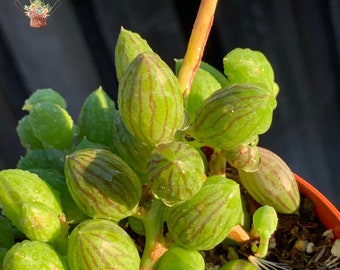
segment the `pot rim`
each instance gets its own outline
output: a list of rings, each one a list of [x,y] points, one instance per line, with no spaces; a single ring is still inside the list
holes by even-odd
[[[296,174],[293,174],[296,180],[300,191],[303,195],[307,196],[314,204],[315,213],[323,224],[325,225],[327,229],[332,229],[335,239],[340,239],[340,213],[338,209],[319,191],[312,185],[301,177]]]

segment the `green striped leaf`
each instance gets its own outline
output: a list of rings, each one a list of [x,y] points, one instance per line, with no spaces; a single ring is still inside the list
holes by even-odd
[[[234,84],[234,85],[215,91],[201,106],[198,110],[195,118],[190,126],[189,131],[195,139],[212,147],[217,148],[232,149],[240,145],[247,144],[260,134],[262,134],[268,130],[271,124],[273,111],[276,106],[276,100],[268,91],[264,85],[256,84]]]
[[[166,220],[170,235],[178,245],[188,249],[207,250],[211,249],[224,240],[232,228],[241,222],[242,214],[243,210],[242,205],[239,186],[235,181],[219,176],[209,176],[199,192],[190,199],[182,204],[169,208]]]
[[[292,172],[288,166],[279,156],[268,150],[260,147],[259,148],[261,160],[259,169],[254,172],[246,172],[240,169],[239,172],[240,182],[254,199],[261,204],[272,206],[278,212],[288,214],[297,212],[300,201],[300,195],[296,181]]]
[[[137,56],[127,69],[123,78],[119,85],[118,100],[118,106],[124,124],[129,131],[137,140],[150,145],[155,145],[172,141],[176,132],[182,125],[184,121],[184,115],[183,100],[178,80],[169,67],[155,53],[143,53]]]
[[[99,149],[82,149],[66,157],[65,172],[67,184],[72,197],[80,209],[86,213],[89,217],[111,219],[115,221],[119,221],[135,212],[141,195],[141,185],[137,176],[134,172],[121,158],[107,150]]]
[[[146,40],[145,40],[137,33],[127,30],[122,27],[118,37],[117,42],[115,49],[115,65],[117,78],[119,82],[120,82],[125,72],[129,65],[134,59],[136,57],[141,53],[146,52],[152,52],[152,50],[148,44]]]
[[[148,173],[150,185],[154,195],[168,205],[173,205],[181,203],[189,199],[198,192],[206,179],[204,163],[199,152],[194,148],[189,145],[182,142],[172,142],[167,144],[162,144],[157,147],[150,158],[148,165]]]
[[[68,264],[71,270],[138,270],[139,268],[140,260],[137,248],[133,241],[125,231],[114,222],[101,219],[94,219],[90,220],[87,220],[79,224],[72,232],[69,239],[67,258]]]

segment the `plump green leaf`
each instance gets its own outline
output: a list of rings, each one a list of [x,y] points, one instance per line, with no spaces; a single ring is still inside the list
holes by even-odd
[[[115,49],[115,61],[116,73],[118,81],[120,82],[125,72],[129,65],[134,59],[136,57],[141,53],[146,52],[153,52],[146,40],[145,40],[137,33],[127,30],[122,27],[118,37]]]
[[[67,256],[67,260],[70,270],[91,270],[96,269],[107,270],[111,269],[128,270],[138,270],[140,265],[140,259],[136,245],[127,233],[116,223],[108,220],[100,219],[90,219],[79,224],[72,232],[69,239],[68,251]]]
[[[232,180],[227,179],[221,176],[209,176],[205,182],[199,192],[190,199],[180,205],[169,208],[166,219],[170,235],[178,245],[188,249],[206,250],[211,249],[224,240],[232,228],[241,222],[242,216],[242,205],[239,185]]]
[[[269,93],[264,85],[260,84],[233,84],[233,85],[216,91],[208,98],[204,102],[197,111],[196,116],[190,126],[188,132],[197,140],[212,147],[216,148],[233,149],[241,145],[247,145],[254,140],[255,137],[266,132],[269,128],[271,124],[273,111],[276,106],[276,99]]]
[[[47,89],[38,89],[34,92],[31,95],[25,102],[23,108],[25,110],[29,111],[37,104],[43,102],[47,102],[52,103],[58,105],[63,108],[66,109],[66,104],[67,106],[65,99],[57,92],[50,88],[45,88]]]
[[[144,143],[154,146],[161,143],[171,142],[174,138],[176,131],[182,127],[184,120],[184,116],[183,99],[178,80],[171,70],[161,58],[153,53],[142,53],[131,63],[125,73],[124,77],[119,85],[118,100],[118,106],[124,124],[131,134],[138,140]]]
[[[4,258],[3,265],[3,270],[25,270],[40,269],[67,270],[68,268],[65,261],[54,249],[51,245],[37,241],[24,240],[24,241],[16,244],[7,252]]]
[[[40,225],[35,228],[37,234],[45,235],[49,235],[44,237],[45,241],[51,241],[56,237],[60,227],[55,227],[55,222],[51,230],[49,222],[51,218],[50,214],[57,218],[62,212],[61,204],[56,194],[48,184],[41,179],[38,175],[19,169],[9,169],[0,171],[0,204],[3,212],[15,226],[25,233],[31,229],[31,224],[23,222],[23,214],[29,213],[30,217],[36,218]],[[42,212],[51,212],[47,214],[40,215],[38,207],[38,209],[35,216],[34,207],[38,204],[44,205]]]
[[[78,120],[78,124],[79,132],[78,137],[80,141],[85,138],[93,142],[102,144],[108,146],[112,146],[113,142],[113,131],[114,119],[116,111],[115,104],[114,102],[100,86],[98,89],[91,93],[84,103],[81,110]]]
[[[32,107],[29,117],[31,126],[35,136],[39,139],[44,146],[46,148],[67,149],[71,147],[73,142],[74,136],[74,130],[73,121],[71,117],[66,110],[59,105],[47,102],[41,102],[43,103],[38,103]]]
[[[274,97],[278,94],[279,89],[278,85],[274,81],[274,73],[270,63],[269,62],[262,52],[256,51],[249,49],[236,48],[227,54],[223,59],[224,72],[227,76],[230,84],[241,83],[262,83],[266,85]]]
[[[198,192],[206,179],[204,163],[199,152],[194,148],[187,144],[182,142],[172,142],[170,143],[158,145],[152,154],[148,164],[148,176],[152,191],[155,196],[160,199],[166,204],[171,206],[182,203],[189,199]]]
[[[117,222],[133,214],[137,208],[141,194],[141,186],[140,181],[134,171],[118,156],[107,150],[101,149],[83,149],[73,153],[67,157],[65,165],[65,172],[67,184],[72,197],[80,209],[90,217],[111,219]]]
[[[296,213],[298,210],[300,202],[300,195],[297,183],[292,172],[288,166],[278,155],[267,149],[260,147],[258,147],[260,155],[260,166],[255,172],[246,172],[242,170],[239,170],[239,177],[242,184],[252,197],[261,204],[273,206],[277,212],[288,214]]]
[[[205,270],[205,263],[203,258],[199,251],[195,250],[190,250],[177,246],[173,246],[165,253],[162,256],[159,260],[156,265],[155,270],[177,270],[181,269],[190,270]]]
[[[29,150],[39,149],[43,149],[44,147],[42,143],[35,135],[32,127],[30,121],[30,115],[25,116],[19,120],[16,130],[22,146]]]

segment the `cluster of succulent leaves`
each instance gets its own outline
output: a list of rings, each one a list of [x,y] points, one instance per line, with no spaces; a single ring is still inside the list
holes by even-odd
[[[41,0],[32,0],[31,2],[30,0],[30,5],[25,5],[24,8],[26,12],[26,13],[28,16],[30,12],[34,12],[37,15],[48,15],[48,14],[51,9],[50,5]]]
[[[22,108],[29,113],[19,121],[17,130],[21,143],[27,150],[15,169],[0,171],[0,203],[2,214],[0,221],[0,251],[3,269],[159,269],[204,269],[204,259],[199,251],[212,249],[225,240],[231,231],[240,225],[252,235],[261,239],[259,246],[254,247],[254,256],[266,257],[269,239],[275,230],[277,222],[276,212],[291,213],[296,211],[299,205],[299,196],[293,175],[283,161],[273,153],[257,146],[259,136],[269,129],[278,91],[271,66],[262,53],[248,49],[234,49],[223,58],[224,74],[208,64],[202,63],[194,79],[189,96],[183,97],[176,75],[182,63],[178,59],[174,73],[138,34],[122,29],[116,45],[115,60],[119,88],[118,107],[102,88],[96,90],[85,100],[76,124],[68,112],[65,99],[52,89],[40,89],[32,94]],[[262,205],[250,223],[240,188],[241,184]],[[226,161],[239,170],[240,181],[228,179],[225,174]],[[135,233],[145,237],[145,246],[139,248],[127,232],[132,229]],[[211,157],[204,154],[204,148],[213,151]]]

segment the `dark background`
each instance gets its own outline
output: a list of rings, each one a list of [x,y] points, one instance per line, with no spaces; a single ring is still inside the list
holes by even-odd
[[[234,47],[246,47],[262,51],[272,63],[280,89],[278,100],[278,107],[275,111],[273,124],[270,130],[260,138],[260,144],[278,153],[294,171],[314,185],[327,196],[340,208],[340,155],[340,0],[220,0],[214,24],[203,60],[221,69],[223,56]],[[141,34],[151,46],[168,64],[173,66],[173,58],[183,58],[199,2],[196,0],[60,0],[63,4],[47,19],[47,27],[40,29],[29,28],[29,19],[13,4],[13,0],[0,0],[0,169],[14,167],[20,155],[24,153],[17,138],[15,129],[17,122],[24,114],[21,108],[25,99],[36,89],[49,87],[61,93],[68,102],[68,110],[76,121],[82,103],[89,93],[101,84],[111,97],[116,98],[117,85],[114,66],[114,46],[121,26]],[[22,4],[29,4],[29,0],[21,0]]]

